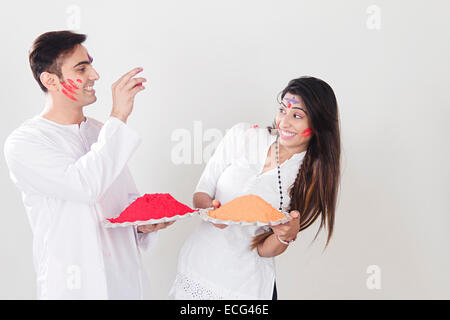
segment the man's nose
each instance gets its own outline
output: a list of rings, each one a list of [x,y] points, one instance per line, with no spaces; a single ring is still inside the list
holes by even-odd
[[[92,71],[90,75],[90,79],[93,80],[99,80],[100,78],[99,74],[97,72],[93,67],[92,70]]]

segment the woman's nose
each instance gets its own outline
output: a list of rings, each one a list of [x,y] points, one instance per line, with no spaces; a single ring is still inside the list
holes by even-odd
[[[285,117],[282,117],[279,122],[279,128],[286,129],[288,129],[290,127],[289,122]]]

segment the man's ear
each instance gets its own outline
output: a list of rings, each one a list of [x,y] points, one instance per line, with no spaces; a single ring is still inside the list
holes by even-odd
[[[46,87],[49,92],[54,92],[59,90],[59,79],[56,74],[51,73],[47,72],[42,72],[40,76],[40,80],[42,84]]]

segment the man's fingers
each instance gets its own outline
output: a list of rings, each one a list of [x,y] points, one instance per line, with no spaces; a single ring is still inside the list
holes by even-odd
[[[125,74],[118,80],[118,84],[124,85],[133,77],[140,72],[144,71],[143,70],[143,68],[139,67],[137,68],[135,68]]]
[[[138,85],[143,85],[141,84],[147,81],[147,79],[145,78],[140,77],[138,78],[133,78],[131,79],[125,84],[124,88],[127,89],[131,89]]]
[[[134,98],[137,93],[143,90],[145,90],[146,87],[142,85],[140,86],[135,86],[135,87],[131,89],[130,94],[131,92],[131,97]]]
[[[138,227],[138,231],[140,231],[146,233],[153,232],[155,228],[155,226],[153,225],[143,225]]]

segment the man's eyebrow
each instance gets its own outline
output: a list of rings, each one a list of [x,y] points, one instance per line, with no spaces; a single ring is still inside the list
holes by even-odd
[[[74,66],[72,67],[75,68],[81,65],[87,64],[91,64],[91,62],[89,61],[82,61],[78,63]]]

